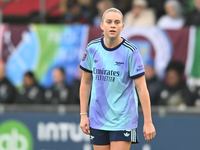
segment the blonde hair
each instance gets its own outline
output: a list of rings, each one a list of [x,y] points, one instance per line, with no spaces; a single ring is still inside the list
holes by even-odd
[[[120,14],[122,18],[122,22],[123,20],[123,15],[121,11],[119,9],[115,8],[111,8],[107,9],[103,14],[102,17],[102,21],[103,23],[106,13],[111,12],[116,12]]]

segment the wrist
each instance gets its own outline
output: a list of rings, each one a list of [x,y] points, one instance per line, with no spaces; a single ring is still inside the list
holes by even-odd
[[[87,115],[87,113],[80,113],[81,117],[83,115]]]
[[[144,123],[147,124],[152,123],[152,119],[151,115],[147,115],[149,116],[145,115],[144,118]]]
[[[144,120],[144,124],[148,124],[152,123],[152,122],[151,118],[150,120]]]
[[[86,115],[80,115],[80,118],[84,119],[89,117]]]

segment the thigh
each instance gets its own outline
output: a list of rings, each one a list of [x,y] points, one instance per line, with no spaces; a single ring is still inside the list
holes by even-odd
[[[93,149],[96,150],[110,150],[110,145],[93,145]]]
[[[110,150],[130,150],[131,144],[131,142],[129,141],[113,141],[111,142],[110,143]]]

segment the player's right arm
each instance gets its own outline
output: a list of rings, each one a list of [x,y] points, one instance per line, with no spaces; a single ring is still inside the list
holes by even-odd
[[[89,120],[87,116],[88,115],[83,113],[87,113],[88,103],[91,89],[92,83],[92,73],[87,72],[82,70],[82,75],[80,89],[80,110],[81,116],[80,127],[85,134],[89,134],[90,132],[90,127]]]

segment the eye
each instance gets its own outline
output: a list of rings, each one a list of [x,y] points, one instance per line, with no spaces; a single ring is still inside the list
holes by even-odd
[[[121,22],[117,21],[114,23],[118,24]]]
[[[110,22],[112,21],[107,21],[108,24],[112,23]]]

